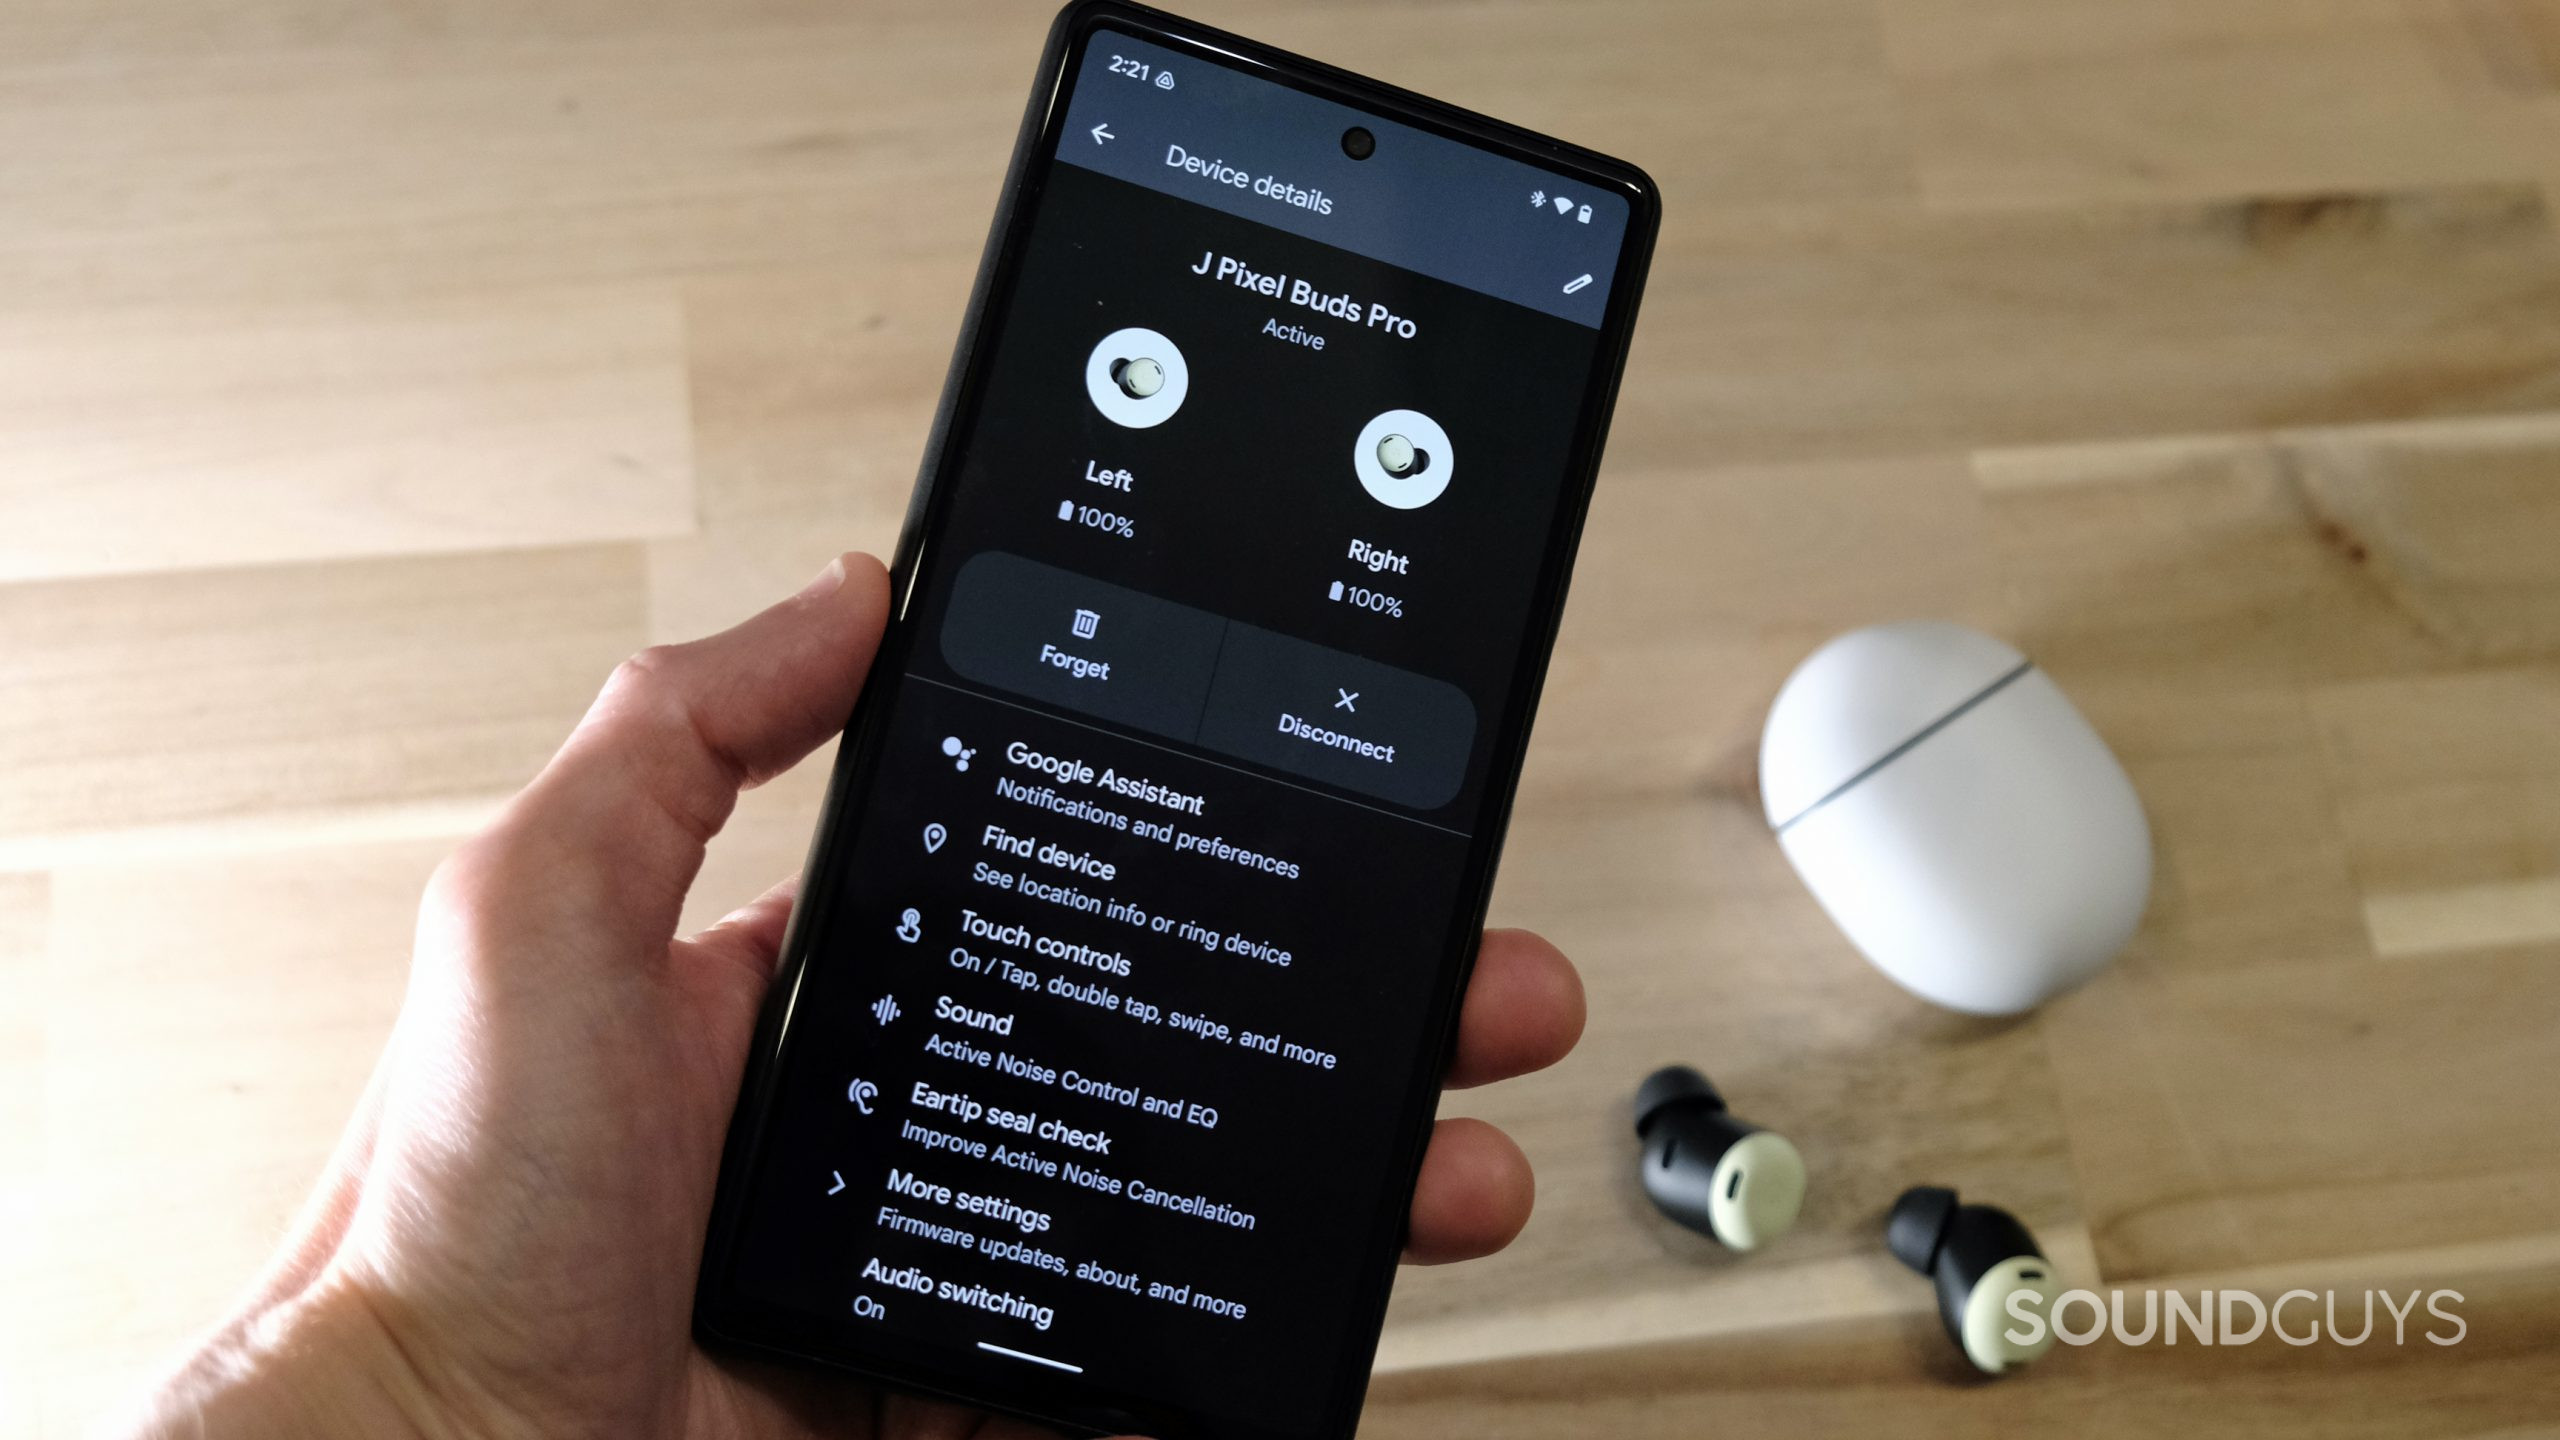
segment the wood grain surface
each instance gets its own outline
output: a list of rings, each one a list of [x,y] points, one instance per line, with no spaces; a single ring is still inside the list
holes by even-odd
[[[2560,1433],[2560,232],[2560,5],[2551,0],[1311,0],[1200,6],[1202,17],[1633,159],[1666,190],[1663,241],[1495,901],[1498,920],[1545,929],[1586,967],[1593,1019],[1582,1050],[1548,1075],[1447,1100],[1510,1127],[1541,1168],[1540,1214],[1505,1256],[1401,1279],[1367,1429],[1378,1436],[2192,1434],[2510,1437]],[[438,857],[539,764],[622,654],[737,619],[845,547],[891,544],[1047,16],[1041,5],[819,0],[0,0],[0,1434],[67,1437],[98,1421],[242,1287],[326,1154],[398,1004],[417,889]],[[2132,950],[2090,988],[2023,1022],[1963,1021],[1907,999],[1852,954],[1790,874],[1757,815],[1757,724],[1789,667],[1839,628],[1909,615],[1960,618],[2010,635],[2055,675],[2127,761],[2157,829],[2159,890]],[[2145,1292],[2460,1289],[2464,1343],[2069,1348],[1997,1385],[1962,1373],[1917,1280],[1877,1243],[1890,1198],[1925,1180],[2014,1208],[2076,1285]],[[1633,1188],[1626,1096],[1646,1067],[1677,1058],[1709,1069],[1739,1110],[1796,1138],[1815,1176],[1801,1228],[1745,1263],[1656,1217]],[[712,916],[797,866],[820,791],[809,769],[753,796],[716,847],[693,910]]]

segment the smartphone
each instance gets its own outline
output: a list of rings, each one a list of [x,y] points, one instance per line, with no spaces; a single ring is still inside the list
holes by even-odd
[[[1052,31],[899,548],[893,621],[846,737],[731,1131],[697,1294],[696,1330],[706,1343],[813,1361],[1077,1431],[1278,1440],[1349,1436],[1355,1426],[1657,224],[1654,186],[1634,167],[1153,10],[1098,2],[1069,7]]]

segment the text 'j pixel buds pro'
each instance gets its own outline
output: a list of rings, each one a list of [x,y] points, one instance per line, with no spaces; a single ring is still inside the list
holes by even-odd
[[[1636,1131],[1643,1141],[1642,1182],[1648,1197],[1669,1217],[1739,1252],[1749,1252],[1787,1233],[1799,1214],[1806,1183],[1804,1164],[1796,1148],[1784,1137],[1736,1119],[1704,1075],[1687,1066],[1667,1066],[1644,1079],[1636,1098]]]
[[[1997,1374],[2035,1360],[2053,1345],[2053,1331],[2043,1326],[2033,1344],[2020,1344],[2007,1337],[2021,1322],[2011,1309],[2012,1297],[2033,1297],[2018,1303],[2046,1315],[2059,1288],[2054,1271],[2023,1224],[2007,1212],[1991,1206],[1960,1204],[1954,1190],[1924,1186],[1906,1190],[1887,1217],[1887,1247],[1896,1258],[1934,1282],[1940,1314],[1947,1330],[1973,1364],[1985,1373]]]

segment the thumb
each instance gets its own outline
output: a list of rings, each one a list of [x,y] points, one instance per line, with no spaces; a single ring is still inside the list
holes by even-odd
[[[890,597],[886,571],[870,556],[848,553],[832,563],[797,594],[720,635],[643,651],[620,665],[561,750],[488,831],[455,856],[456,881],[473,896],[482,915],[554,919],[617,951],[663,954],[710,838],[725,824],[739,793],[784,771],[842,729],[885,627]]]

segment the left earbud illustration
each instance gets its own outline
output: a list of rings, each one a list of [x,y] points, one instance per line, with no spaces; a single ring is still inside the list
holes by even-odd
[[[1785,1137],[1734,1118],[1707,1078],[1691,1067],[1674,1065],[1657,1070],[1643,1081],[1636,1096],[1636,1131],[1644,1143],[1641,1176],[1647,1196],[1670,1217],[1738,1252],[1750,1252],[1785,1234],[1798,1218],[1807,1179],[1800,1152]]]

